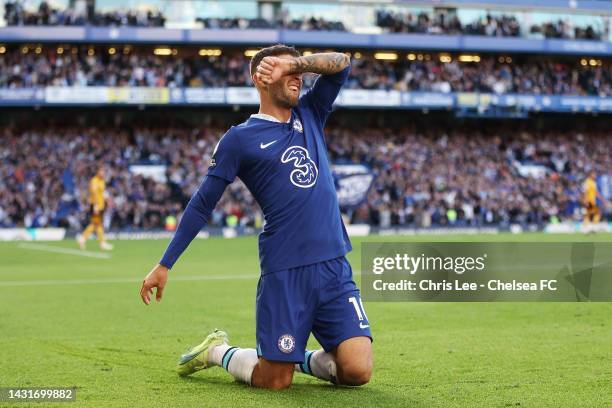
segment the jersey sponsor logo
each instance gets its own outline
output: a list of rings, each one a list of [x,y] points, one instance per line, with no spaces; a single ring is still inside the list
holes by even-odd
[[[303,133],[303,127],[299,119],[295,119],[293,123],[293,128],[297,131],[301,133]]]
[[[310,158],[308,150],[301,146],[291,146],[282,154],[281,161],[283,163],[293,162],[294,169],[290,175],[290,179],[291,183],[300,188],[309,188],[315,185],[318,175],[318,170],[316,164]]]
[[[292,335],[288,334],[283,334],[285,335],[280,336],[278,340],[278,347],[280,351],[287,354],[292,352],[295,350],[295,346],[296,344],[295,339]]]
[[[275,143],[278,140],[274,140],[274,141],[267,143],[263,144],[265,143],[260,143],[260,147],[261,149],[265,149]]]

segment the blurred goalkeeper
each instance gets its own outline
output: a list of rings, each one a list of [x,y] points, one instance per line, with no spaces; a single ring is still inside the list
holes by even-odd
[[[83,251],[86,247],[86,242],[93,233],[95,231],[101,250],[112,250],[113,246],[106,241],[104,235],[103,218],[105,207],[105,177],[104,168],[100,167],[97,171],[95,176],[90,180],[88,193],[89,197],[88,201],[89,205],[89,209],[88,213],[89,223],[83,232],[77,238],[78,245]]]
[[[320,53],[302,57],[293,47],[277,45],[260,50],[250,61],[250,72],[260,97],[259,113],[227,131],[216,146],[208,173],[186,208],[176,233],[159,264],[145,277],[140,294],[145,303],[149,305],[153,287],[157,288],[156,299],[161,300],[169,269],[205,224],[227,185],[239,177],[255,197],[264,213],[265,225],[259,237],[259,248],[261,275],[257,289],[256,312],[256,348],[240,348],[229,345],[226,333],[216,330],[181,357],[178,366],[178,375],[186,375],[214,366],[221,366],[237,379],[256,387],[279,389],[290,387],[295,370],[340,385],[363,385],[369,381],[372,369],[371,331],[358,289],[352,278],[352,269],[344,255],[352,249],[341,216],[327,153],[323,129],[333,104],[350,71],[350,58],[342,53]],[[303,73],[320,74],[312,89],[300,97]],[[311,332],[322,347],[318,350],[305,350]]]
[[[583,225],[588,228],[589,224],[597,225],[601,218],[601,213],[599,204],[604,202],[603,196],[599,193],[597,185],[597,180],[595,171],[590,171],[586,179],[583,184],[583,202],[585,213],[583,221]]]

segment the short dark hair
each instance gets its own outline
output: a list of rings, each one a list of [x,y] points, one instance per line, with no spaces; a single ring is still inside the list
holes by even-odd
[[[288,54],[298,58],[301,54],[296,48],[282,44],[277,44],[272,46],[271,46],[260,49],[252,58],[250,62],[250,70],[251,76],[255,74],[256,70],[262,59],[268,56],[276,56],[286,54]]]

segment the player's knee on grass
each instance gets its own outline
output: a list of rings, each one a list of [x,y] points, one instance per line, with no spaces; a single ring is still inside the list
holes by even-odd
[[[251,384],[256,387],[275,390],[280,390],[288,388],[292,384],[294,369],[294,363],[278,362],[269,361],[263,358],[260,358],[258,363],[254,370],[252,377]]]
[[[339,385],[360,386],[368,383],[371,379],[373,362],[372,360],[371,341],[369,337],[356,337],[347,340],[340,344],[335,351],[335,355],[337,370],[337,380]]]
[[[337,366],[337,379],[339,385],[356,386],[366,385],[371,379],[372,369],[371,364],[363,363],[350,362],[345,364],[341,364]]]

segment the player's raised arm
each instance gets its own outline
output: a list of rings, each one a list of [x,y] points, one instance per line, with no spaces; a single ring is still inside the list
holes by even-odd
[[[327,53],[318,53],[305,56],[296,57],[290,61],[290,68],[289,73],[312,73],[324,75],[331,75],[340,72],[350,65],[350,59],[347,54],[336,52],[329,52]]]
[[[316,81],[312,89],[307,92],[301,99],[302,103],[309,105],[316,113],[322,127],[332,110],[332,106],[347,78],[350,71],[350,59],[347,54],[335,52],[318,53],[307,56],[285,58],[272,56],[263,58],[257,69],[257,76],[263,82],[269,84],[273,83],[285,75],[292,75],[306,73],[313,73],[322,75]]]
[[[308,73],[313,73],[323,75],[330,75],[338,73],[342,71],[350,65],[350,58],[346,54],[335,52],[330,52],[326,53],[318,53],[307,56],[303,56],[290,58],[285,58],[270,56],[263,58],[257,69],[257,75],[265,84],[270,84],[276,81],[285,75]]]

